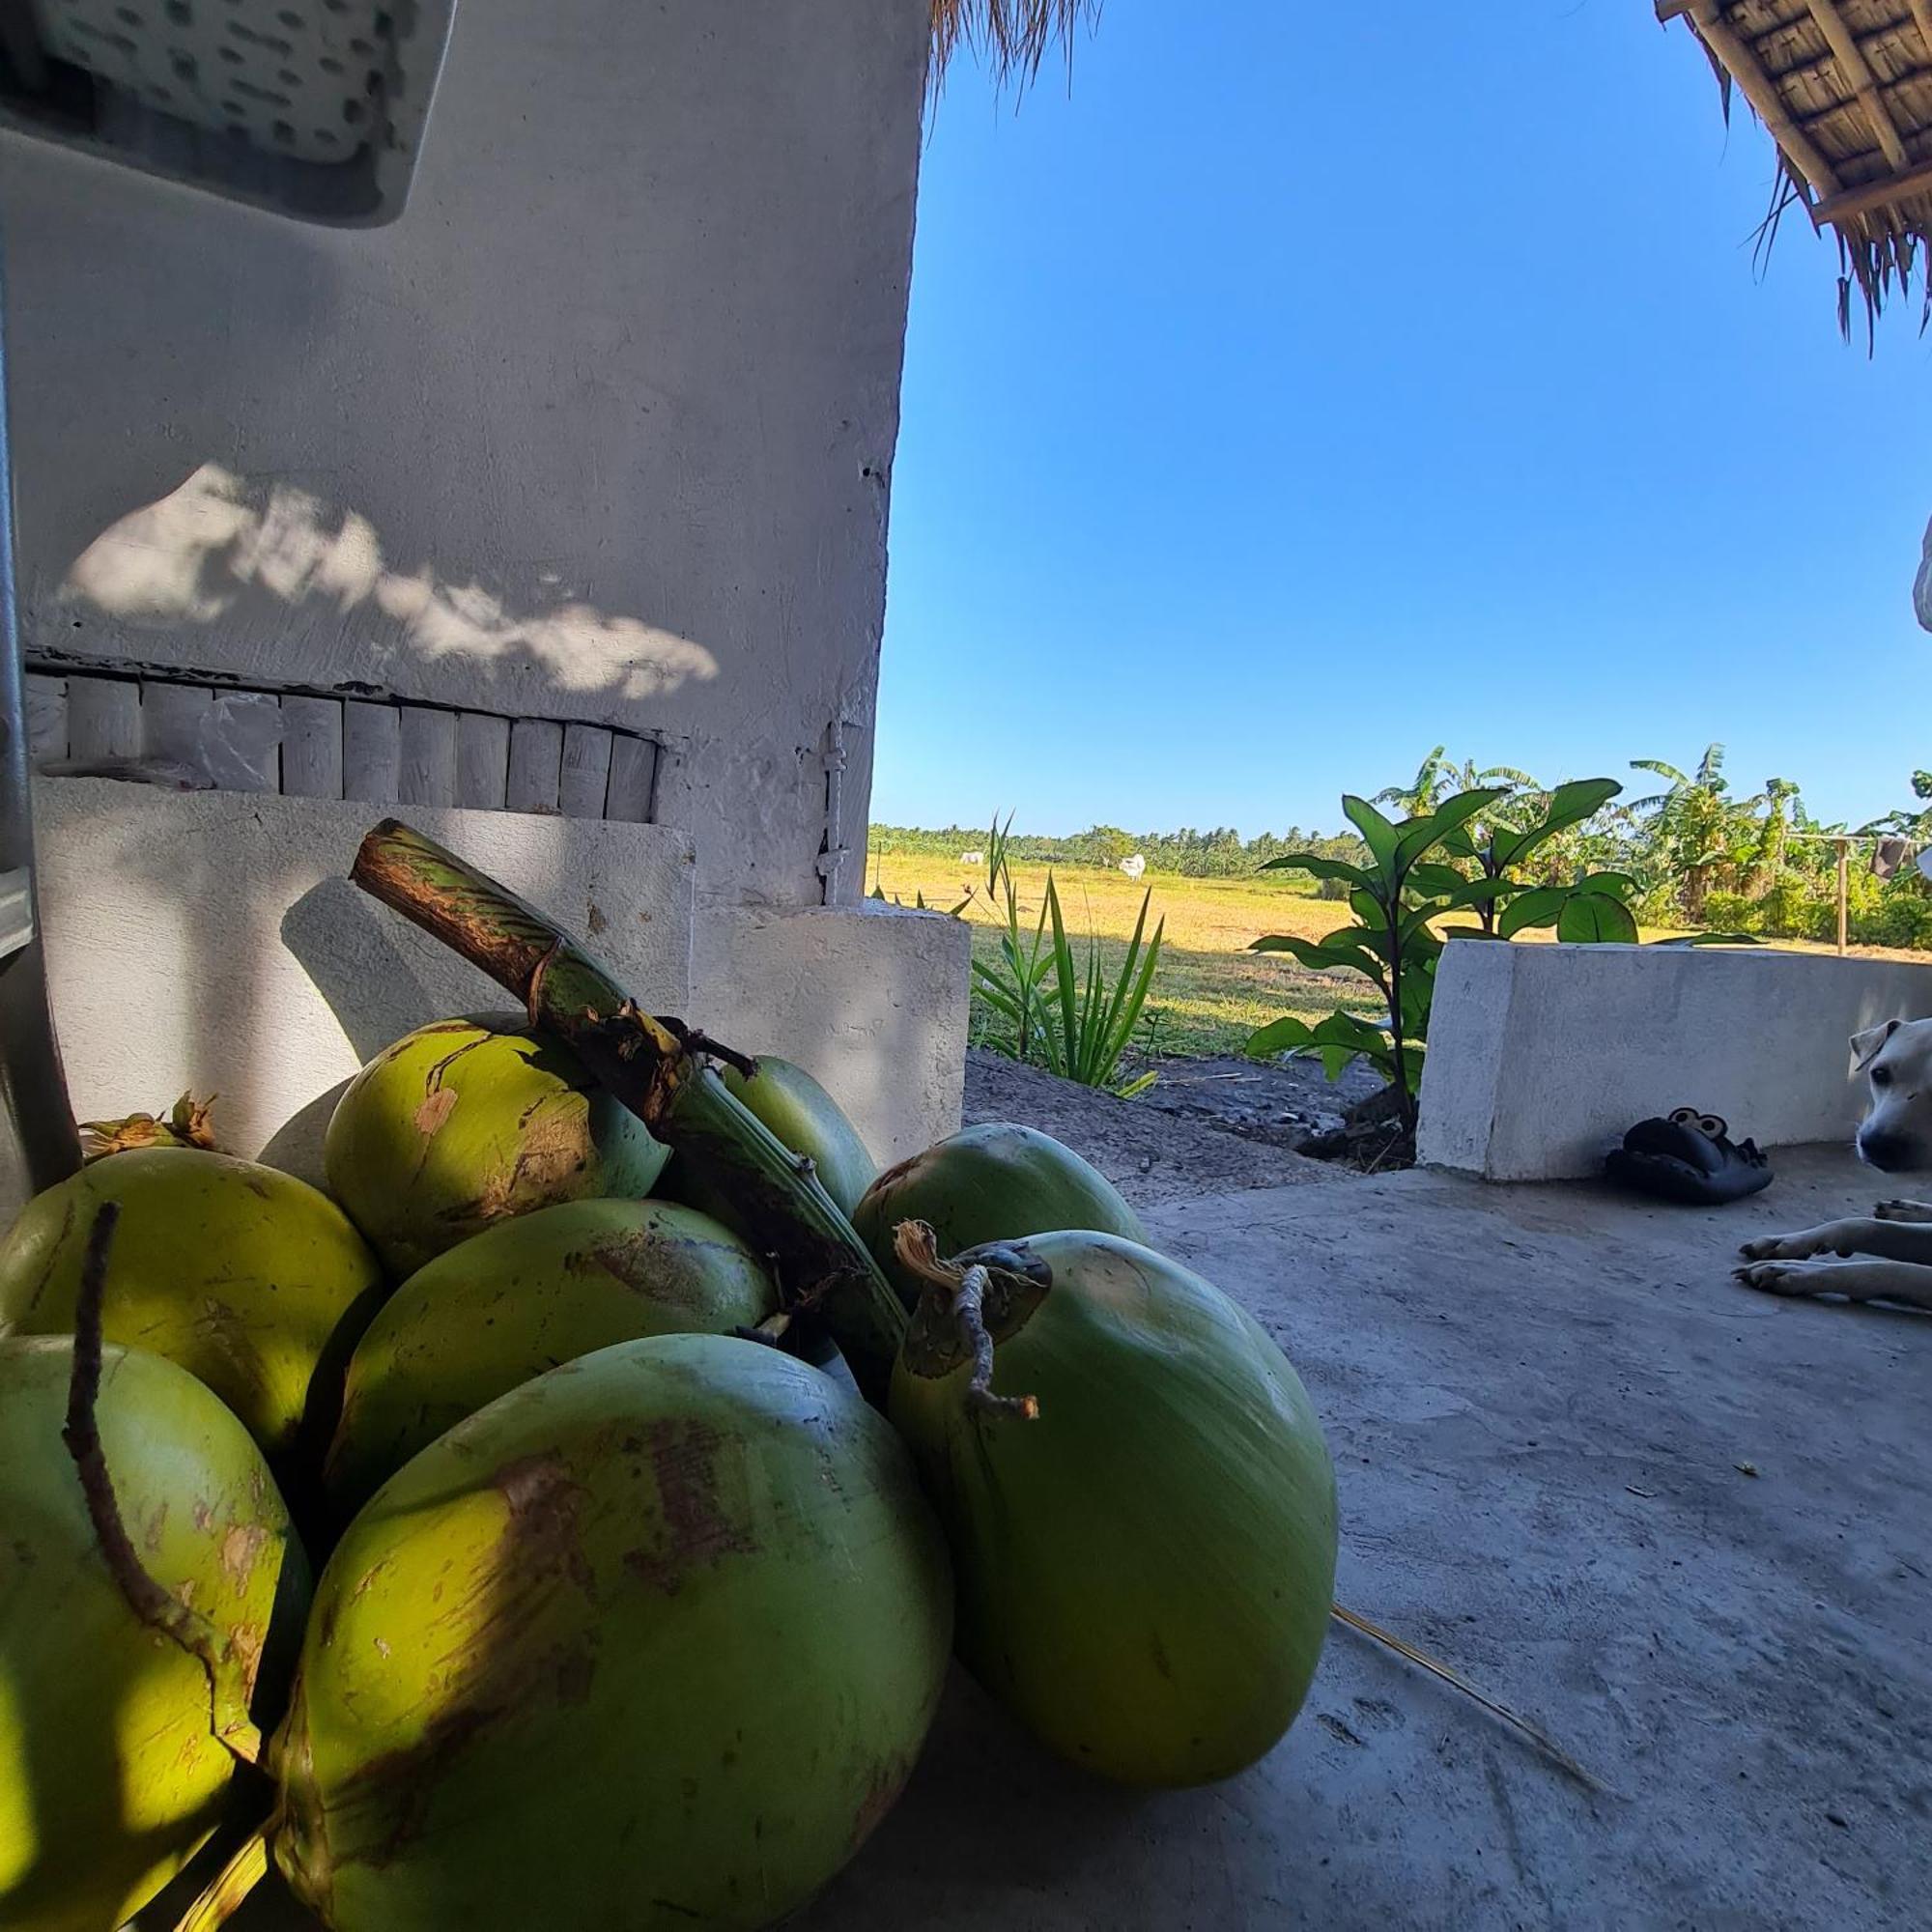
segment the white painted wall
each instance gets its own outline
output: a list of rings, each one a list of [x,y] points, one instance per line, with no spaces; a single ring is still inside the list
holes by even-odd
[[[694,950],[692,1019],[730,1045],[789,1058],[814,1074],[852,1120],[882,1167],[908,1157],[957,1128],[960,1119],[968,1011],[969,936],[963,923],[943,914],[867,903],[854,910],[822,908],[797,912],[753,909],[707,913],[698,920]]]
[[[80,1119],[164,1111],[182,1092],[220,1094],[214,1122],[222,1146],[320,1180],[320,1136],[342,1084],[383,1046],[418,1025],[463,1011],[514,1009],[516,1002],[472,967],[348,883],[347,872],[374,814],[366,804],[215,792],[172,793],[102,780],[40,780],[34,791],[49,977],[71,1091]],[[537,902],[589,942],[641,1002],[674,1012],[689,995],[695,859],[688,835],[678,830],[499,812],[409,808],[401,815]]]
[[[1634,1122],[1686,1105],[1725,1117],[1736,1138],[1752,1137],[1764,1146],[1848,1140],[1863,1109],[1863,1084],[1853,1076],[1850,1035],[1892,1016],[1932,1016],[1932,966],[1774,950],[1462,943],[1451,944],[1438,966],[1421,1099],[1418,1155],[1424,1163],[1505,1181],[1598,1175],[1605,1155]]]
[[[49,971],[71,1090],[80,1119],[164,1111],[182,1092],[220,1094],[214,1122],[222,1146],[321,1181],[320,1138],[343,1083],[377,1050],[419,1024],[461,1011],[508,1009],[515,1003],[484,976],[347,882],[354,852],[376,814],[366,804],[220,792],[177,793],[92,779],[40,779],[34,791]],[[399,815],[485,868],[576,932],[646,1006],[689,1018],[743,1051],[781,1053],[822,1079],[884,1166],[928,1145],[959,1124],[967,1002],[967,928],[943,915],[889,908],[711,909],[694,921],[694,846],[685,831],[512,813],[405,807]],[[16,1203],[21,1183],[0,1153],[0,1210]]]
[[[402,221],[372,233],[307,229],[0,134],[0,229],[6,232],[22,574],[31,637],[82,653],[323,684],[362,683],[404,696],[670,732],[685,755],[665,803],[697,838],[702,896],[726,903],[814,904],[824,811],[823,734],[835,716],[851,720],[843,791],[852,845],[863,848],[927,29],[924,0],[462,0],[415,188]]]

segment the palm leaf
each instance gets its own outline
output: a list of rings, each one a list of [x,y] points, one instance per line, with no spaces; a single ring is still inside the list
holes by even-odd
[[[1102,0],[930,0],[933,87],[938,88],[952,58],[963,45],[984,58],[998,82],[1030,82],[1053,43],[1062,44],[1070,65],[1076,29],[1083,21],[1097,22]]]

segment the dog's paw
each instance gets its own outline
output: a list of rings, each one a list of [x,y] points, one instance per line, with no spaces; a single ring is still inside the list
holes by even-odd
[[[1932,1223],[1932,1205],[1906,1199],[1890,1199],[1878,1202],[1873,1210],[1875,1218],[1895,1222],[1921,1224]]]
[[[1810,1259],[1825,1250],[1814,1238],[1815,1231],[1804,1233],[1761,1237],[1741,1244],[1739,1252],[1747,1262],[1794,1261]]]
[[[1760,1262],[1739,1267],[1733,1269],[1733,1278],[1741,1284],[1762,1292],[1783,1295],[1798,1295],[1809,1293],[1809,1277],[1815,1272],[1799,1264],[1785,1264],[1776,1262]]]

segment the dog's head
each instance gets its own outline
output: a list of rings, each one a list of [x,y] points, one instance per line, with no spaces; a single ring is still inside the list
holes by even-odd
[[[1855,1035],[1850,1040],[1856,1067],[1865,1074],[1869,1088],[1870,1107],[1856,1138],[1860,1158],[1886,1172],[1932,1169],[1932,1019],[1891,1020]]]

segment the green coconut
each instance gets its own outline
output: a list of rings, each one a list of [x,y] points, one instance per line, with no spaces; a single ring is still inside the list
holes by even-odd
[[[399,1289],[365,1333],[350,1364],[342,1419],[328,1456],[327,1478],[331,1499],[346,1516],[417,1451],[497,1397],[559,1364],[622,1341],[679,1332],[724,1333],[759,1323],[775,1311],[776,1293],[769,1272],[747,1246],[719,1223],[690,1208],[655,1201],[594,1200],[557,1205],[497,1225],[434,1259]]]
[[[283,1801],[272,1854],[294,1892],[334,1932],[446,1932],[454,1926],[624,1927],[624,1932],[748,1931],[781,1919],[846,1862],[893,1803],[918,1753],[942,1686],[950,1640],[951,1588],[944,1546],[899,1438],[882,1417],[806,1364],[750,1340],[686,1334],[623,1344],[567,1364],[504,1395],[429,1446],[380,1491],[346,1532],[318,1585],[289,1719],[277,1741]]]
[[[1145,1243],[1147,1235],[1137,1215],[1102,1174],[1065,1145],[1032,1128],[1012,1123],[989,1123],[964,1128],[877,1177],[852,1213],[853,1226],[904,1296],[914,1299],[922,1284],[902,1266],[895,1252],[894,1231],[901,1221],[918,1220],[933,1228],[940,1254],[951,1255],[980,1244],[1049,1232],[1082,1228]]]
[[[501,1220],[562,1202],[600,1197],[638,1198],[647,1195],[669,1155],[637,1118],[600,1087],[565,1046],[514,1015],[489,1014],[445,1020],[418,1029],[378,1054],[347,1087],[326,1132],[324,1157],[328,1186],[398,1279],[409,1275],[439,1254]]]
[[[927,1283],[893,1379],[889,1414],[912,1445],[948,1530],[958,1578],[958,1654],[982,1683],[1047,1745],[1072,1762],[1126,1783],[1177,1787],[1225,1777],[1255,1762],[1286,1733],[1310,1689],[1328,1621],[1336,1554],[1335,1477],[1319,1424],[1295,1372],[1259,1324],[1207,1281],[1146,1248],[1107,1235],[1062,1231],[959,1257],[950,1268],[906,1252]],[[992,1389],[975,1357],[954,1284],[982,1298]]]
[[[107,1341],[158,1353],[190,1372],[222,1398],[270,1457],[284,1457],[313,1408],[312,1427],[328,1426],[349,1349],[384,1291],[378,1260],[342,1211],[322,1192],[277,1170],[221,1153],[190,1148],[152,1147],[100,1159],[29,1202],[0,1246],[0,1333],[61,1334],[71,1330],[88,1234],[99,1206],[114,1201],[122,1207],[113,1271],[104,1293],[103,1331]]]
[[[223,1818],[237,1760],[213,1733],[210,1686],[202,1662],[139,1622],[103,1562],[62,1434],[72,1361],[71,1341],[49,1338],[0,1342],[0,1923],[13,1932],[105,1932],[129,1918],[162,1888]],[[122,1515],[142,1565],[165,1590],[193,1605],[231,1643],[257,1723],[278,1717],[309,1591],[307,1567],[263,1457],[240,1423],[199,1380],[157,1355],[105,1348],[96,1418]]]
[[[727,1065],[722,1074],[727,1087],[788,1149],[812,1160],[817,1179],[841,1212],[849,1217],[879,1168],[854,1125],[812,1075],[797,1065],[773,1055],[759,1055],[753,1076]]]
[[[793,1153],[810,1159],[813,1175],[839,1211],[849,1218],[879,1169],[857,1131],[817,1081],[802,1067],[776,1056],[759,1055],[753,1076],[729,1065],[719,1069],[728,1090]],[[686,1158],[672,1160],[658,1190],[705,1212],[736,1230],[743,1219],[731,1198]]]

